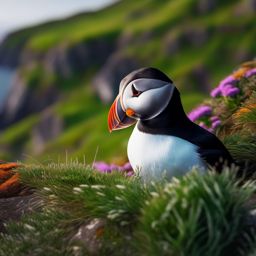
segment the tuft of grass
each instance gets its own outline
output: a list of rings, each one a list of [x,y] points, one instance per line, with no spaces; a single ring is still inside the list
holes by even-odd
[[[155,195],[143,210],[137,235],[143,255],[210,255],[248,255],[242,253],[241,250],[249,250],[250,241],[248,239],[248,232],[245,220],[249,213],[244,204],[248,199],[255,189],[255,184],[251,183],[240,187],[235,179],[234,175],[224,171],[220,176],[213,173],[202,176],[194,171],[180,179],[175,179],[171,182],[166,184],[157,191]]]
[[[51,164],[47,166],[37,166],[27,167],[21,171],[22,181],[26,184],[41,190],[43,195],[54,195],[57,199],[56,205],[69,210],[71,205],[75,205],[71,212],[76,212],[78,218],[82,219],[86,217],[105,218],[122,223],[127,225],[134,221],[134,216],[138,215],[146,199],[150,194],[150,187],[142,185],[138,177],[125,177],[125,174],[114,172],[108,175],[95,171],[89,166],[74,163],[69,165],[55,164]]]

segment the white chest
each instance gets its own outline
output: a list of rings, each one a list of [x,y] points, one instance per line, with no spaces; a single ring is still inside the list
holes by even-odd
[[[193,167],[198,167],[203,172],[206,166],[197,152],[197,146],[187,141],[175,136],[160,135],[156,135],[140,132],[136,126],[133,131],[128,143],[128,158],[134,170],[139,172],[143,179],[147,180],[152,178],[159,179],[165,175],[169,178],[176,176],[184,175],[186,173]]]

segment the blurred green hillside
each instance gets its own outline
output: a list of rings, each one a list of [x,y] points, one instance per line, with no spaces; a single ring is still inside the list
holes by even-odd
[[[200,102],[215,84],[242,62],[254,58],[256,51],[256,23],[255,19],[256,3],[252,0],[233,1],[203,0],[156,1],[152,0],[124,0],[97,12],[81,14],[63,20],[51,22],[22,30],[9,35],[0,46],[0,65],[17,69],[16,79],[0,116],[1,120],[0,157],[7,160],[20,159],[29,161],[35,159],[42,161],[70,158],[76,158],[91,163],[94,159],[120,162],[126,159],[126,145],[131,129],[124,130],[110,135],[107,128],[107,114],[109,105],[117,93],[120,79],[134,69],[144,66],[154,66],[169,74],[181,92],[182,100],[187,111]]]

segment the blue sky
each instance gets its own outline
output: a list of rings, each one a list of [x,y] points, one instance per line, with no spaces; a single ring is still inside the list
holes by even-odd
[[[0,0],[0,37],[11,31],[28,26],[49,20],[56,19],[68,16],[82,11],[95,10],[114,2],[114,0]]]

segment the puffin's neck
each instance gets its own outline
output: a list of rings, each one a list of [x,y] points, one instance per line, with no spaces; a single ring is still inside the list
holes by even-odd
[[[173,95],[169,103],[165,109],[164,111],[154,118],[149,120],[140,120],[138,123],[138,129],[144,132],[149,133],[157,134],[158,133],[166,133],[163,131],[167,130],[170,131],[174,129],[176,130],[180,127],[184,127],[184,124],[188,124],[191,122],[190,121],[185,113],[183,108],[178,90],[175,88]]]

